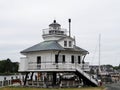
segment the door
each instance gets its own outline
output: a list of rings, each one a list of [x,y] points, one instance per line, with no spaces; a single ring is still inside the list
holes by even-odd
[[[41,56],[37,56],[37,69],[40,69],[41,67]]]

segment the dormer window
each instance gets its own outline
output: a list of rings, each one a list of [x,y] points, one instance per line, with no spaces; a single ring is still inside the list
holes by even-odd
[[[64,41],[64,47],[67,47],[67,41]]]
[[[72,42],[70,40],[69,42],[69,47],[71,47],[72,46]]]

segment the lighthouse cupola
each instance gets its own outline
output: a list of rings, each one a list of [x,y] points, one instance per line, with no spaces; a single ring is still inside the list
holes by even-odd
[[[60,24],[55,21],[57,20],[54,20],[53,23],[49,24],[49,28],[47,29],[43,29],[43,36],[42,34],[43,39],[47,41],[50,40],[57,40],[61,38],[66,36],[67,32],[67,30],[60,27],[62,26]]]
[[[59,30],[61,26],[60,24],[56,23],[56,20],[54,20],[52,24],[49,25],[49,28],[52,30]]]

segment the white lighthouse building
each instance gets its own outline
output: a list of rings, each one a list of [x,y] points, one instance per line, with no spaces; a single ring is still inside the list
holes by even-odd
[[[41,87],[46,86],[58,86],[62,87],[69,86],[79,86],[82,82],[84,86],[85,85],[92,86],[97,86],[98,84],[96,80],[91,77],[88,73],[89,73],[89,63],[84,61],[85,57],[88,53],[89,52],[79,47],[75,44],[75,39],[71,37],[71,33],[70,26],[71,21],[69,18],[69,30],[65,29],[61,28],[61,25],[56,22],[56,20],[54,20],[52,24],[50,24],[48,29],[43,29],[43,33],[42,38],[43,36],[44,41],[37,44],[33,46],[22,51],[20,53],[26,57],[22,57],[20,61],[19,72],[27,73],[24,79],[24,85],[36,85]],[[68,31],[69,31],[69,35],[67,35]],[[35,79],[34,77],[35,75]]]

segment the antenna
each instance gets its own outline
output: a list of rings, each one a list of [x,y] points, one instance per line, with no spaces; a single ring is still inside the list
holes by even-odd
[[[71,19],[68,19],[69,25],[69,38],[71,35]]]

